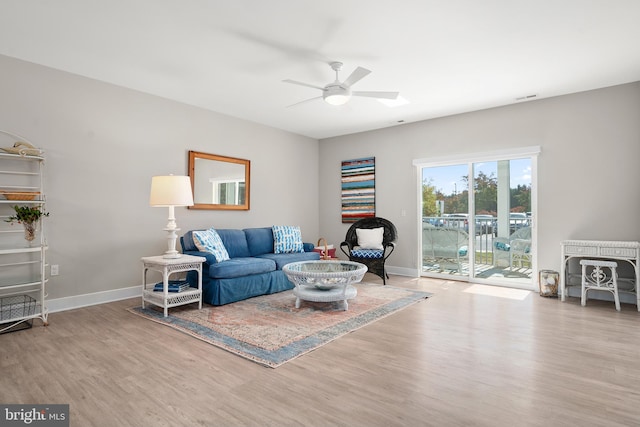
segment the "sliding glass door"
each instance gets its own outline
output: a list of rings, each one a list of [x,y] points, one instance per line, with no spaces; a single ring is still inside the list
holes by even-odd
[[[501,153],[494,155],[481,154],[465,161],[457,160],[413,161],[419,169],[421,197],[421,271],[423,275],[434,277],[456,277],[463,280],[504,284],[533,289],[535,273],[535,234],[533,230],[535,215],[535,203],[534,182],[537,150],[525,153]]]
[[[424,272],[441,273],[458,276],[469,276],[469,258],[470,254],[468,200],[468,166],[463,164],[444,166],[426,167],[421,170],[422,182],[422,256]]]

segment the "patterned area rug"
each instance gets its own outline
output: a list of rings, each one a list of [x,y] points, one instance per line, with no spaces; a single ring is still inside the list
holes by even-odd
[[[205,305],[201,311],[193,304],[169,309],[169,317],[163,317],[162,310],[154,306],[129,308],[130,312],[179,330],[221,348],[265,366],[274,368],[332,341],[344,335],[424,299],[429,297],[431,293],[372,284],[360,283],[356,285],[358,296],[349,301],[349,309],[344,312],[342,302],[330,303],[318,303],[302,301],[300,309],[295,308],[295,297],[292,290],[258,297],[218,307]]]

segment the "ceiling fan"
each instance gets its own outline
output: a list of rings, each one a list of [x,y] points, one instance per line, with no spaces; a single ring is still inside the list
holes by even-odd
[[[322,96],[311,98],[289,106],[289,107],[321,98],[331,105],[342,105],[348,102],[352,96],[356,96],[369,97],[383,99],[396,99],[400,93],[396,92],[364,91],[352,91],[351,87],[356,83],[369,74],[371,71],[361,67],[357,67],[343,82],[340,82],[339,75],[343,65],[341,62],[333,62],[329,64],[336,74],[336,78],[334,82],[330,83],[323,87],[288,79],[282,81],[285,82],[318,89],[322,91]]]

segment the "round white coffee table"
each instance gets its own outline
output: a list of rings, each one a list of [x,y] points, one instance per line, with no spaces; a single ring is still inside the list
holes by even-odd
[[[316,302],[327,302],[344,301],[344,311],[348,310],[348,300],[355,298],[358,290],[351,284],[359,282],[367,271],[367,267],[363,264],[350,261],[337,261],[321,260],[319,261],[304,261],[291,263],[284,266],[283,271],[291,282],[295,284],[294,294],[296,298],[295,308],[299,308],[301,300]]]

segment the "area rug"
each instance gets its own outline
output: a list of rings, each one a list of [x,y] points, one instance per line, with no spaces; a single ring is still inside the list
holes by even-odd
[[[356,298],[349,301],[348,311],[343,310],[342,302],[330,303],[319,303],[303,301],[299,309],[295,308],[295,297],[292,290],[258,297],[218,307],[204,305],[202,311],[194,304],[171,308],[168,317],[164,318],[162,310],[154,306],[129,308],[130,312],[176,329],[218,347],[268,367],[275,368],[357,329],[367,325],[428,297],[431,293],[374,284],[358,283],[356,287],[358,293]]]

